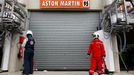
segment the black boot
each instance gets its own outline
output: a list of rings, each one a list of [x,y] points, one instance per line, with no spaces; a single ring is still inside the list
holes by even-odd
[[[90,74],[88,75],[94,75],[92,74],[88,73]]]
[[[97,74],[100,75],[102,74]]]

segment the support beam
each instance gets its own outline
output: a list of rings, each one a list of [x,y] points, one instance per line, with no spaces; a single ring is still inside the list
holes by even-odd
[[[17,58],[18,51],[20,50],[18,50],[19,44],[18,45],[19,37],[20,34],[16,33],[13,34],[12,42],[11,47],[12,45],[11,49],[10,58],[9,68],[9,72],[13,72],[20,71],[20,70],[22,67],[22,61],[18,61],[20,60]]]
[[[7,71],[9,67],[9,62],[10,54],[11,50],[10,52],[11,44],[11,42],[12,34],[8,32],[6,32],[4,46],[3,50],[4,52],[2,62],[2,69],[3,71]]]
[[[119,60],[118,47],[117,42],[117,38],[115,34],[112,34],[112,38],[111,41],[112,39],[112,44],[113,48],[112,46],[113,50],[114,54],[113,52],[114,60],[115,72],[118,73],[120,73],[120,67]]]

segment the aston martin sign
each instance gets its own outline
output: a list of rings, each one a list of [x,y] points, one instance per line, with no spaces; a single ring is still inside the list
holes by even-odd
[[[90,0],[40,0],[40,7],[41,9],[46,8],[90,8],[89,4],[90,6],[89,1]]]

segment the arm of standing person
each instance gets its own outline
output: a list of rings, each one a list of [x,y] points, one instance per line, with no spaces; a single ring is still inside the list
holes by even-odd
[[[88,48],[88,50],[87,54],[90,55],[91,53],[92,48],[92,44],[90,44]]]
[[[23,51],[23,55],[24,57],[25,46],[28,40],[29,39],[25,38],[22,44]]]

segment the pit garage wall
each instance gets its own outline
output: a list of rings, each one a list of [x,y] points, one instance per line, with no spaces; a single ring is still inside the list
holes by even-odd
[[[103,9],[104,6],[111,3],[113,0],[89,0],[90,2],[90,10],[99,10]],[[40,0],[26,0],[22,1],[19,2],[21,2],[25,4],[26,4],[28,9],[40,9]]]
[[[90,9],[93,10],[99,10],[105,8],[103,7],[110,4],[115,0],[90,0]],[[19,0],[17,1],[23,4],[26,4],[27,8],[30,9],[40,9],[40,0]]]

